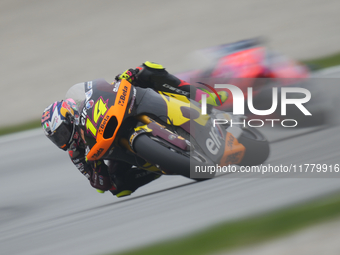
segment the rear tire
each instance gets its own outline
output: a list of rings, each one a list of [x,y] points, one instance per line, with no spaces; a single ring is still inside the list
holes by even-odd
[[[245,152],[244,156],[242,160],[238,165],[243,166],[250,166],[262,164],[268,158],[270,151],[269,144],[267,140],[264,136],[263,134],[256,129],[254,128],[248,127],[246,128],[242,128],[243,132],[241,136],[238,140],[245,148]]]
[[[132,147],[137,154],[148,162],[160,166],[158,167],[168,173],[181,175],[186,177],[197,181],[201,181],[207,179],[213,178],[215,174],[212,174],[207,178],[198,179],[190,177],[190,162],[199,165],[204,165],[205,163],[200,162],[192,157],[188,157],[170,149],[171,148],[165,145],[155,141],[145,134],[143,134],[136,137]]]

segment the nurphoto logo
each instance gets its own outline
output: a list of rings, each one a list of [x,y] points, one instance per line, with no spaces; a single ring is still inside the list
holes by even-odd
[[[287,112],[286,110],[288,104],[294,105],[306,116],[310,116],[312,115],[306,108],[303,104],[307,103],[311,99],[311,95],[310,91],[304,88],[294,87],[281,87],[281,116],[286,116]],[[233,115],[244,115],[245,113],[244,104],[245,106],[245,97],[242,90],[236,86],[231,84],[215,84],[213,88],[222,89],[229,89],[232,94],[233,98]],[[273,114],[277,110],[278,104],[278,88],[274,87],[272,89],[272,104],[270,108],[265,110],[259,110],[254,108],[253,101],[253,88],[248,86],[247,91],[247,105],[250,112],[255,115],[260,116],[267,116]],[[294,119],[265,119],[265,121],[271,122],[273,128],[275,121],[281,121],[281,125],[284,127],[294,127],[299,123]],[[248,126],[255,127],[261,127],[265,124],[263,119],[252,119],[248,121]],[[213,119],[214,125],[219,124],[226,124],[230,121],[230,124],[241,124],[246,125],[246,121],[234,123],[232,123],[232,120],[220,119]],[[206,94],[203,93],[201,103],[201,111],[202,115],[207,115],[207,107]],[[304,97],[298,98],[287,98],[287,93],[299,93],[305,96]],[[254,121],[260,123],[259,125],[254,125]],[[286,123],[294,123],[293,125],[289,125]],[[219,101],[220,99],[217,93],[215,93],[218,97]]]

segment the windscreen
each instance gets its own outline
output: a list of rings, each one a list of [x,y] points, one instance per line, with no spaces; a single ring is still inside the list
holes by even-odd
[[[67,92],[65,96],[65,99],[70,99],[70,98],[74,100],[77,106],[78,112],[79,112],[82,102],[84,101],[86,97],[85,94],[85,83],[83,82],[84,83],[79,83],[72,86]]]

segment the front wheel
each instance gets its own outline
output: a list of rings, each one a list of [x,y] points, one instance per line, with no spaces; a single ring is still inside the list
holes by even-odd
[[[135,138],[135,140],[133,144],[133,148],[137,155],[143,158],[148,162],[158,166],[162,170],[168,173],[176,174],[180,175],[199,181],[204,179],[196,179],[190,177],[190,164],[200,164],[202,165],[206,163],[200,161],[199,157],[191,157],[188,155],[184,155],[179,149],[177,150],[173,147],[155,140],[145,134],[142,134]],[[213,178],[214,174],[211,174],[207,179]]]
[[[268,158],[270,150],[268,141],[267,140],[261,132],[254,128],[250,127],[247,127],[242,129],[243,131],[241,137],[239,137],[238,142],[242,144],[245,148],[245,152],[244,156],[242,160],[238,165],[243,166],[250,166],[257,165],[261,164]]]

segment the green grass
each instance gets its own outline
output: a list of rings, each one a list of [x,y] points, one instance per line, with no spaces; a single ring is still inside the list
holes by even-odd
[[[41,120],[39,119],[40,120],[35,120],[20,124],[11,126],[7,126],[0,128],[0,135],[3,135],[18,132],[27,130],[36,128],[41,127]]]
[[[154,255],[158,254],[167,255],[177,254],[194,255],[212,254],[221,251],[229,251],[241,247],[247,246],[283,236],[311,225],[332,219],[340,216],[340,194],[325,199],[321,199],[301,205],[267,214],[234,222],[228,222],[217,225],[190,236],[176,239],[136,250],[120,253],[120,255]]]
[[[303,63],[311,67],[313,68],[311,69],[320,69],[338,65],[340,65],[340,51],[339,53],[324,57],[315,59],[306,60],[300,61]]]

